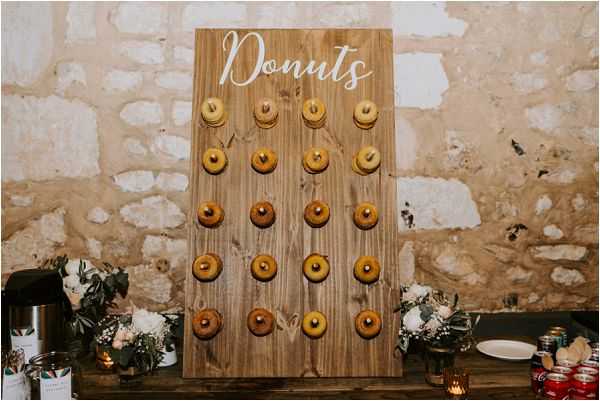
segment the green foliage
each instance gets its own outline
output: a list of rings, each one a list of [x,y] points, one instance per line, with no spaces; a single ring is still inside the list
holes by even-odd
[[[104,262],[105,270],[108,274],[103,280],[97,272],[87,269],[84,261],[80,260],[78,271],[81,284],[91,284],[80,300],[80,309],[73,312],[73,317],[68,323],[72,332],[76,335],[83,335],[91,330],[107,313],[107,308],[116,306],[114,300],[118,294],[125,298],[129,287],[128,274],[120,267],[116,267]],[[45,261],[41,268],[48,269],[57,270],[62,277],[68,276],[65,267],[68,262],[68,256],[64,255]]]

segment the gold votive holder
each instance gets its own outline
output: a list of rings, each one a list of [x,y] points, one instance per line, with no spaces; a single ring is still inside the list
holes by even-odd
[[[444,387],[446,395],[448,399],[459,400],[467,399],[469,391],[469,372],[463,368],[445,368],[443,373],[444,379]]]

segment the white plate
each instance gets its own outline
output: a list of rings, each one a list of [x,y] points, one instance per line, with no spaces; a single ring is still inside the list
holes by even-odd
[[[537,347],[531,344],[519,341],[505,340],[489,340],[478,343],[476,347],[483,354],[493,357],[506,360],[526,360],[531,358]]]

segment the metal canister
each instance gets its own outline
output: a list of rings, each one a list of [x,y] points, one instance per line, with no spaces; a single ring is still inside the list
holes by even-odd
[[[572,379],[571,399],[588,400],[598,399],[598,383],[594,377],[590,375],[584,374],[575,374]]]
[[[562,339],[561,338],[561,343],[558,348],[563,347],[567,347],[568,345],[568,340],[567,329],[561,326],[553,326],[548,329],[548,332],[553,332],[553,334],[560,334]]]
[[[555,338],[551,336],[545,335],[543,336],[538,337],[537,342],[537,350],[540,351],[544,351],[548,352],[554,357],[555,354],[557,350],[557,343]]]
[[[562,332],[554,330],[548,330],[545,335],[552,337],[556,343],[557,350],[562,347],[566,347],[567,346],[562,344],[564,339]]]

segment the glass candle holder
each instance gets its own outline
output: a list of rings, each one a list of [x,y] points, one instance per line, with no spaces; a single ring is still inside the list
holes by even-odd
[[[108,347],[103,347],[97,344],[96,349],[96,367],[101,370],[112,370],[114,366],[114,362],[111,358],[108,352]]]
[[[444,371],[444,387],[446,395],[449,399],[460,400],[468,399],[467,398],[469,391],[469,372],[463,368],[446,368]]]

